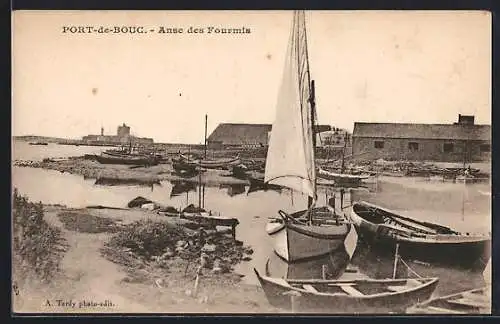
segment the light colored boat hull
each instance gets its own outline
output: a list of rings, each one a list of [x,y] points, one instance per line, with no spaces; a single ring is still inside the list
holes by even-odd
[[[337,249],[343,244],[348,231],[348,229],[344,235],[342,230],[340,230],[337,238],[327,238],[329,239],[315,237],[299,232],[288,226],[277,223],[269,223],[267,229],[269,234],[273,241],[275,253],[287,262],[294,262],[306,259],[309,259],[325,255]],[[280,226],[281,230],[277,230]]]

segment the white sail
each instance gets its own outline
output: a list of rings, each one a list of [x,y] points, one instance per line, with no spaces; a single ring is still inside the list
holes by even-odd
[[[316,198],[316,171],[314,158],[312,109],[309,101],[311,96],[309,65],[307,54],[307,44],[304,11],[294,12],[292,29],[285,62],[285,67],[282,81],[278,96],[276,117],[272,127],[270,138],[265,170],[265,179],[267,183],[279,185],[304,193],[311,197]]]

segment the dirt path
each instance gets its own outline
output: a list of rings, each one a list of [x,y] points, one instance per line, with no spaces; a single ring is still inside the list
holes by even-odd
[[[59,220],[55,211],[50,211],[45,214],[45,218],[50,225],[61,229],[69,247],[61,263],[61,275],[51,284],[47,287],[42,287],[38,285],[26,285],[19,290],[24,297],[15,305],[21,309],[13,309],[20,312],[60,312],[64,313],[79,312],[115,312],[126,313],[149,312],[149,308],[130,299],[124,298],[116,293],[119,289],[119,283],[126,275],[118,266],[104,258],[99,251],[109,234],[105,233],[99,234],[80,233],[66,230]]]

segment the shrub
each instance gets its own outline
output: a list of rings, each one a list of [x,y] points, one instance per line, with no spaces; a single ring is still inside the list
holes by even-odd
[[[43,280],[50,280],[57,271],[61,257],[61,252],[65,251],[60,229],[51,227],[44,219],[43,207],[41,203],[31,203],[27,198],[20,195],[16,188],[14,191],[12,204],[13,224],[13,254],[15,262],[27,265],[30,269],[22,269],[20,270],[31,272]]]

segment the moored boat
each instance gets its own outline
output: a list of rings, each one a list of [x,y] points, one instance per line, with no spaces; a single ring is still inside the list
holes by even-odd
[[[444,314],[455,315],[463,314],[461,315],[472,314],[491,314],[491,293],[489,287],[484,287],[480,288],[477,288],[431,299],[423,303],[418,304],[409,311],[410,313],[417,314]]]
[[[266,231],[271,237],[273,241],[275,253],[289,263],[309,259],[326,255],[338,249],[344,245],[344,241],[351,226],[346,220],[339,217],[332,219],[332,211],[327,207],[317,207],[310,210],[302,210],[289,215],[280,210],[279,215],[283,218],[270,220],[266,226]],[[308,224],[308,213],[312,213],[312,222]]]
[[[213,159],[192,159],[190,160],[181,154],[176,162],[182,162],[189,165],[201,167],[207,169],[228,169],[231,167],[236,166],[241,164],[241,159],[238,157],[227,158]]]
[[[99,163],[104,164],[112,164],[135,165],[157,165],[158,161],[155,157],[143,156],[129,156],[125,155],[121,156],[115,155],[111,155],[103,152],[101,155],[96,155],[95,158]]]
[[[46,142],[30,142],[29,145],[40,145],[45,146],[49,144]]]
[[[340,173],[332,172],[319,168],[318,172],[318,176],[324,179],[333,180],[336,186],[349,185],[361,185],[362,181],[367,179],[371,177],[371,175],[367,175],[363,174],[359,175],[344,173]]]
[[[214,226],[225,226],[236,227],[239,223],[238,219],[217,215],[212,215],[212,212],[210,211],[207,212],[204,208],[194,206],[192,203],[182,210],[179,217],[196,222]]]
[[[458,266],[473,269],[483,270],[491,256],[491,236],[487,234],[478,234],[462,233],[441,225],[420,221],[400,215],[387,209],[365,202],[357,202],[353,204],[350,217],[360,237],[379,253],[394,254],[396,244],[399,244],[399,253],[404,259],[421,261],[429,263]]]
[[[269,303],[274,307],[288,309],[297,312],[307,312],[336,314],[345,313],[403,313],[410,307],[429,299],[436,288],[438,283],[438,278],[396,279],[323,280],[319,279],[286,279],[263,276],[255,269],[254,270]],[[295,295],[294,299],[289,295]]]

